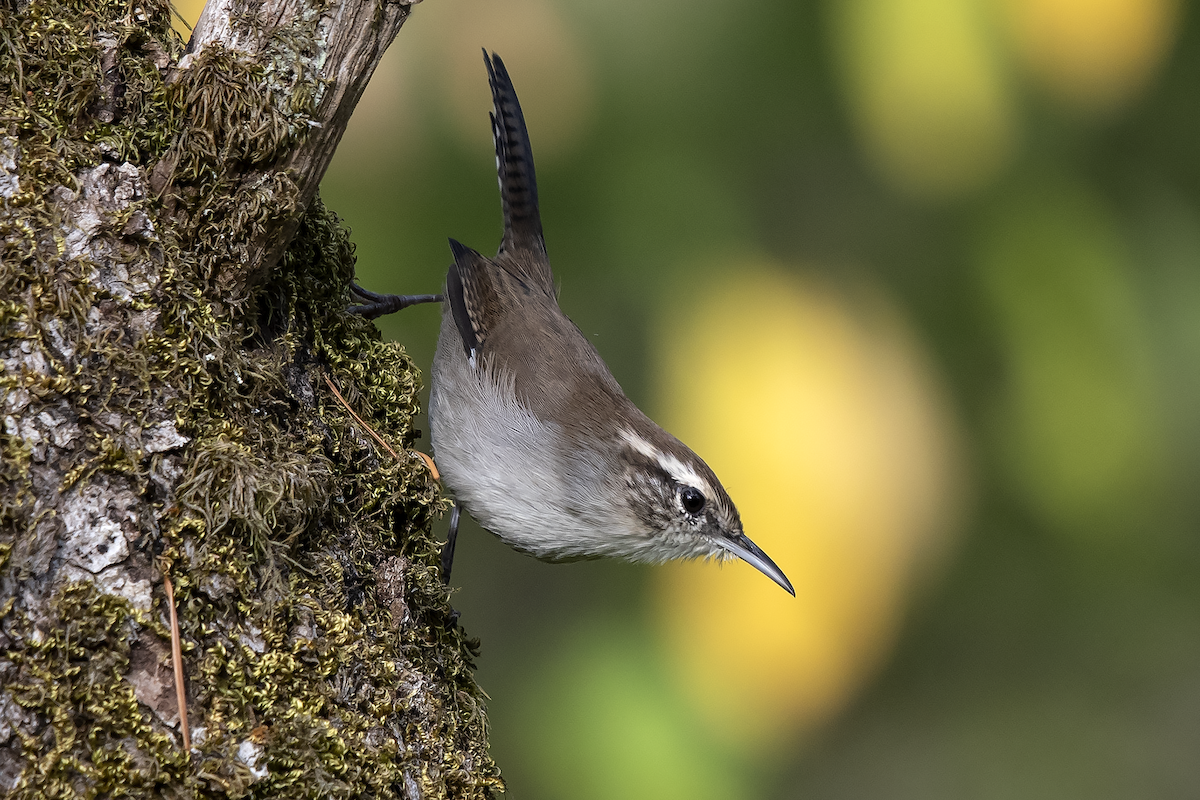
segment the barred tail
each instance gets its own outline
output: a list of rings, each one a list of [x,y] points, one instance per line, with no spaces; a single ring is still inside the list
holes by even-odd
[[[539,210],[533,157],[523,114],[509,75],[500,56],[484,53],[494,105],[491,118],[504,220],[504,233],[498,256],[508,255],[516,257],[525,271],[533,272],[528,276],[544,287],[552,287],[553,280],[546,256]]]

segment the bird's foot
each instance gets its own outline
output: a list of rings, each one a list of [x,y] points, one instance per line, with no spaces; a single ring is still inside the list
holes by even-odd
[[[449,585],[461,512],[459,504],[456,502],[451,511],[450,521],[447,540],[442,549],[440,561],[444,584]]]
[[[351,306],[347,309],[350,313],[362,316],[368,319],[372,319],[399,311],[412,305],[435,302],[442,302],[444,296],[431,294],[421,295],[401,295],[381,294],[369,291],[360,286],[356,282],[352,282],[350,286],[352,293],[363,302]]]

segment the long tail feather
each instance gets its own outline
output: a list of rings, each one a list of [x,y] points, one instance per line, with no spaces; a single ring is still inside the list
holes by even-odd
[[[522,258],[523,266],[535,273],[530,276],[540,283],[551,287],[553,280],[548,263],[544,257],[545,248],[539,210],[534,163],[526,125],[516,93],[504,64],[498,54],[489,56],[485,49],[484,55],[493,97],[493,110],[491,117],[504,219],[504,235],[497,255],[528,253],[532,259]]]

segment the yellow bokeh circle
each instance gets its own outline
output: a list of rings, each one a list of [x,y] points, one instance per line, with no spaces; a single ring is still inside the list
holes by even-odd
[[[683,564],[657,571],[656,613],[669,659],[685,690],[717,734],[751,749],[783,742],[834,714],[873,671],[892,643],[914,577],[944,545],[949,520],[961,494],[950,414],[919,346],[894,311],[874,294],[857,302],[765,263],[736,264],[691,302],[670,304],[687,310],[686,316],[667,316],[660,337],[661,420],[710,463],[739,507],[746,531],[787,573],[798,592],[795,600],[747,565]]]
[[[864,149],[883,177],[904,194],[934,200],[954,199],[988,185],[1008,163],[1015,148],[1017,128],[1010,88],[1000,58],[989,34],[989,19],[977,0],[848,0],[835,5],[835,40],[848,101]]]
[[[1178,0],[1003,0],[1015,49],[1027,68],[1058,97],[1075,106],[1102,109],[1118,105],[1144,86],[1164,57],[1173,41],[1178,18]]]

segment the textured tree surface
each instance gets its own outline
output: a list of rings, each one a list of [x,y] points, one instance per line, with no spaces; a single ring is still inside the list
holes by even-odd
[[[212,2],[187,53],[170,26],[170,8],[158,0],[0,0],[0,416],[0,793],[18,799],[83,795],[480,797],[503,786],[487,751],[484,697],[472,678],[472,646],[453,619],[429,526],[443,504],[425,463],[412,452],[419,375],[399,345],[381,342],[373,326],[344,312],[354,260],[347,234],[316,197],[316,187],[366,80],[408,13],[408,5],[382,2]],[[166,581],[170,580],[179,614],[192,749],[185,753],[173,683]],[[398,454],[383,451],[335,398],[327,380]]]

